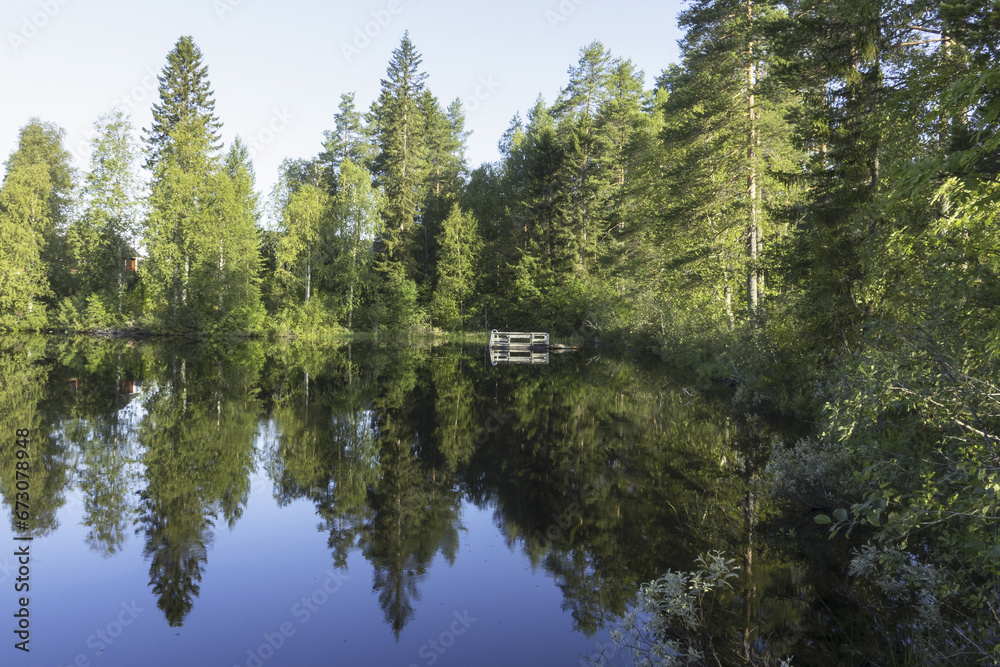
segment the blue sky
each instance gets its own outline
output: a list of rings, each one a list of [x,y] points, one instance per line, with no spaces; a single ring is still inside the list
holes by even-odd
[[[190,0],[4,0],[0,8],[0,68],[4,93],[0,109],[0,157],[5,160],[16,146],[18,130],[34,115],[63,127],[78,168],[85,168],[95,119],[116,104],[129,110],[137,127],[149,127],[157,76],[180,35],[191,35],[204,53],[226,144],[238,134],[254,147],[258,187],[266,194],[284,157],[311,157],[320,151],[323,130],[331,128],[341,93],[355,91],[359,108],[366,111],[376,96],[390,56],[406,29],[422,57],[428,86],[444,106],[457,97],[466,102],[469,162],[471,166],[498,159],[496,144],[515,112],[525,114],[539,94],[553,102],[583,46],[598,38],[616,56],[631,58],[646,75],[646,86],[678,56],[676,16],[683,3],[591,0],[508,0],[502,3],[473,3],[448,0],[366,0],[362,2],[322,2],[315,0]]]

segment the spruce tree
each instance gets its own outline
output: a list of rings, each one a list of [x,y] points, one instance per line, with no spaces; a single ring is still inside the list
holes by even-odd
[[[426,90],[422,100],[422,107],[426,121],[424,136],[427,146],[427,192],[421,215],[421,232],[423,247],[420,255],[421,278],[428,291],[433,285],[438,257],[438,247],[437,242],[443,221],[457,201],[466,178],[465,145],[468,134],[464,129],[465,119],[460,100],[455,99],[444,112],[434,96]]]
[[[154,103],[152,110],[153,122],[146,132],[147,154],[146,168],[155,173],[157,164],[167,156],[176,140],[174,134],[177,127],[188,121],[194,124],[189,131],[207,136],[210,152],[216,152],[222,147],[218,143],[221,124],[214,112],[215,100],[208,78],[208,67],[202,63],[202,53],[190,36],[182,36],[167,57],[167,62],[158,78],[159,103]]]
[[[334,117],[334,129],[324,131],[323,150],[317,159],[324,169],[324,180],[333,195],[341,166],[344,161],[350,160],[359,165],[366,165],[371,158],[372,149],[364,123],[363,114],[355,109],[355,92],[342,94],[337,112]]]
[[[437,267],[437,281],[434,291],[432,308],[437,325],[447,329],[458,329],[466,323],[468,303],[475,290],[479,255],[482,246],[475,218],[455,204],[447,218],[443,222],[437,243],[440,255]]]
[[[213,175],[218,167],[218,120],[214,114],[214,102],[201,52],[189,37],[182,37],[170,53],[159,80],[159,102],[153,106],[154,121],[147,133],[147,167],[151,172],[150,208],[146,231],[148,259],[142,272],[151,309],[177,326],[198,327],[203,325],[204,318],[217,312],[218,294],[210,279],[218,259],[213,184]]]
[[[425,118],[421,105],[427,75],[420,70],[422,60],[406,32],[389,62],[386,78],[381,80],[382,90],[370,113],[369,124],[376,150],[372,168],[377,184],[384,189],[387,200],[382,234],[379,240],[379,267],[388,280],[388,289],[411,291],[412,287],[404,287],[403,281],[414,282],[418,269],[416,254],[416,227],[424,197],[427,151],[424,138]]]

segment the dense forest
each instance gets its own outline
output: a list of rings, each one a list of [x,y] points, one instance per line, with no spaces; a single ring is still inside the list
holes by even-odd
[[[858,544],[851,563],[852,593],[880,620],[892,617],[911,651],[940,658],[1000,654],[1000,462],[997,451],[1000,422],[1000,226],[996,223],[1000,192],[1000,6],[988,0],[899,1],[895,0],[693,0],[680,16],[682,60],[659,74],[650,88],[631,60],[611,54],[598,40],[584,46],[551,104],[541,97],[499,137],[500,161],[471,168],[464,159],[465,119],[459,100],[445,106],[431,92],[419,52],[407,34],[392,53],[379,97],[365,110],[346,92],[315,157],[288,159],[266,204],[257,194],[249,150],[239,139],[223,147],[206,63],[190,37],[181,37],[163,67],[151,126],[140,134],[117,109],[97,121],[90,168],[81,176],[73,171],[59,126],[33,118],[22,128],[0,191],[0,327],[8,329],[123,330],[281,335],[340,331],[542,329],[589,344],[656,352],[669,361],[736,384],[738,404],[814,421],[815,434],[792,447],[776,446],[766,475],[771,489]]]

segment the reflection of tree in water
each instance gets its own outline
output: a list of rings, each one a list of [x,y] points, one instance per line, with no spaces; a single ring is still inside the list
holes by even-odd
[[[362,540],[362,551],[374,568],[373,587],[379,591],[379,600],[387,621],[397,638],[414,613],[412,600],[420,600],[418,586],[438,552],[442,552],[448,562],[454,562],[458,544],[457,530],[460,497],[451,485],[435,484],[437,474],[426,442],[434,428],[432,407],[426,399],[430,389],[420,371],[426,371],[426,356],[418,354],[407,354],[396,357],[381,385],[384,390],[374,401],[378,419],[380,477],[367,496],[374,516]]]
[[[14,528],[17,487],[18,477],[17,465],[27,463],[30,480],[30,534],[37,536],[48,535],[58,527],[57,512],[65,502],[65,490],[70,477],[72,455],[67,442],[52,425],[57,423],[62,396],[69,391],[63,386],[55,398],[49,386],[55,376],[48,364],[37,363],[46,356],[47,340],[40,336],[0,339],[0,434],[0,491],[6,504],[11,511],[8,515]],[[15,432],[26,428],[30,430],[30,442],[27,459],[18,459]]]
[[[241,363],[227,364],[205,355],[192,361],[175,355],[166,369],[171,379],[152,390],[146,404],[147,413],[139,427],[139,436],[144,449],[146,488],[142,491],[139,524],[146,537],[145,554],[150,560],[150,585],[159,599],[158,604],[171,626],[181,626],[198,594],[216,519],[220,516],[232,527],[241,514],[249,493],[249,476],[253,469],[253,442],[257,432],[258,409],[253,398],[233,391],[234,387],[253,387],[255,365],[242,358]]]
[[[382,475],[377,487],[370,496],[374,517],[363,540],[363,552],[374,568],[373,587],[379,591],[379,600],[385,615],[397,638],[405,625],[414,615],[412,600],[420,598],[417,585],[424,577],[436,554],[441,551],[449,562],[453,562],[457,549],[458,498],[455,493],[435,487],[430,481],[428,472],[414,456],[409,445],[401,439],[390,440],[383,438],[380,456]]]
[[[294,361],[284,368],[281,395],[276,395],[273,413],[279,436],[267,463],[280,504],[305,496],[315,504],[337,567],[346,567],[348,554],[357,547],[373,566],[373,580],[385,618],[397,637],[414,615],[414,601],[419,599],[419,585],[438,552],[453,563],[458,547],[458,511],[460,500],[445,458],[457,463],[456,456],[442,457],[427,435],[435,430],[433,411],[426,398],[430,389],[426,383],[427,357],[424,351],[410,349],[397,354],[354,355],[350,348],[318,360],[292,349],[285,358]]]
[[[272,412],[277,435],[267,458],[267,467],[275,486],[275,494],[279,505],[286,505],[298,498],[307,498],[315,504],[322,522],[319,528],[329,533],[328,542],[336,568],[346,568],[348,555],[357,545],[364,527],[372,514],[367,501],[368,488],[375,484],[379,470],[377,440],[371,408],[372,381],[370,376],[358,374],[351,355],[326,354],[323,360],[295,354],[297,349],[286,353],[286,362],[282,367],[282,391],[274,393]],[[307,369],[322,369],[318,375]]]
[[[186,504],[172,502],[169,506],[159,503],[144,494],[140,521],[146,536],[145,556],[150,559],[150,583],[153,592],[158,598],[157,606],[161,609],[172,627],[181,625],[193,606],[194,599],[199,593],[199,586],[207,560],[208,547],[211,543],[213,522],[198,511],[192,513]]]
[[[71,396],[65,412],[72,419],[64,419],[63,430],[66,436],[80,451],[82,466],[78,466],[78,485],[83,494],[83,524],[88,527],[87,542],[93,550],[108,558],[123,548],[136,513],[134,487],[139,478],[136,444],[137,413],[132,400],[137,396],[136,385],[143,354],[120,341],[96,341],[78,338],[62,357],[77,359],[70,368],[78,386]]]
[[[733,429],[713,401],[693,396],[661,374],[644,372],[633,363],[596,360],[588,364],[565,358],[544,371],[501,376],[494,387],[479,389],[480,394],[494,395],[509,418],[501,430],[479,447],[469,464],[471,476],[486,484],[487,493],[476,501],[495,505],[497,520],[511,545],[519,542],[532,563],[551,572],[564,595],[564,610],[571,611],[576,629],[590,635],[627,607],[642,581],[652,579],[669,568],[686,567],[706,544],[717,547],[733,539],[732,520],[725,508],[738,507],[740,483],[721,483],[730,476],[729,463],[737,458],[728,442]]]

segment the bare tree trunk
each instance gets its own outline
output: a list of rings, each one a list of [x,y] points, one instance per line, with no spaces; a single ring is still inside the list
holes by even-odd
[[[311,243],[307,243],[307,274],[306,278],[305,301],[307,303],[309,302],[311,295]]]
[[[187,306],[188,287],[190,270],[190,256],[185,253],[184,274],[181,296],[181,305],[185,307]]]
[[[223,280],[224,260],[222,240],[220,238],[219,247],[219,281],[218,304],[218,309],[221,313],[223,309]]]
[[[750,219],[747,240],[748,267],[747,272],[747,298],[748,310],[751,316],[757,316],[758,310],[761,278],[759,266],[760,234],[758,214],[757,167],[757,112],[755,104],[755,92],[757,73],[754,58],[754,44],[752,40],[748,44],[749,63],[747,70],[749,133],[747,147],[747,155],[749,171],[747,178],[747,197],[750,209]],[[747,0],[747,19],[752,22],[752,0]]]

